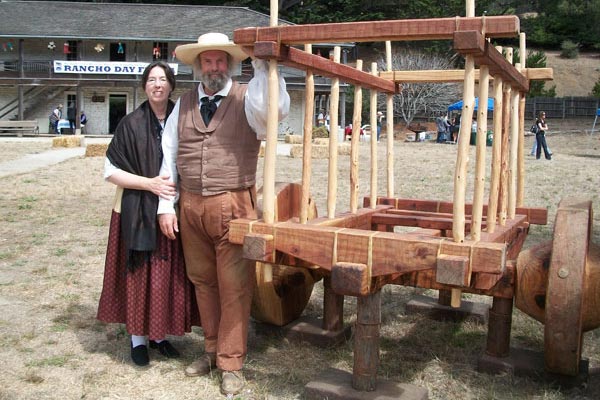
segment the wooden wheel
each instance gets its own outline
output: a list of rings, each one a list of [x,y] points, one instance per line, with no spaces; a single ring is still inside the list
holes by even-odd
[[[539,245],[521,253],[517,261],[517,278],[515,294],[517,308],[545,324],[545,336],[544,345],[546,369],[550,372],[564,375],[575,376],[579,373],[583,332],[597,328],[600,324],[600,247],[591,243],[592,221],[592,201],[577,199],[564,199],[559,205],[557,212],[553,240]]]
[[[320,277],[312,271],[306,268],[277,264],[269,264],[256,262],[256,276],[257,284],[253,298],[251,315],[256,320],[279,326],[286,325],[299,317],[306,306],[311,296],[314,284]],[[286,183],[277,183],[275,189],[276,197],[275,222],[281,222],[299,217],[300,211],[301,188],[300,184]],[[316,208],[311,199],[308,214],[309,219],[315,218],[317,214]],[[262,212],[262,190],[258,191],[258,210],[260,219]]]

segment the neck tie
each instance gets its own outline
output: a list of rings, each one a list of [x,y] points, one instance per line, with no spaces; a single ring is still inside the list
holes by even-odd
[[[217,95],[210,99],[206,96],[201,98],[201,106],[200,110],[201,114],[206,126],[208,126],[209,123],[217,109],[217,104],[215,104],[225,96]]]

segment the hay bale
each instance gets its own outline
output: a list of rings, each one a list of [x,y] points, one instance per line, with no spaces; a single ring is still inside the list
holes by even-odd
[[[302,144],[303,142],[303,137],[304,136],[291,134],[292,135],[286,135],[285,138],[285,143],[294,144]]]
[[[52,147],[67,147],[65,148],[80,147],[81,145],[81,140],[82,136],[66,136],[54,137],[52,141]]]
[[[329,138],[317,138],[313,139],[313,145],[319,146],[323,145],[325,146],[329,146]]]
[[[311,148],[311,158],[316,159],[325,159],[329,158],[329,145],[313,145]],[[303,145],[292,145],[290,151],[290,158],[302,158],[303,154]],[[338,155],[350,155],[351,149],[350,144],[340,144],[338,147]]]
[[[101,144],[90,144],[86,146],[86,148],[85,157],[105,157],[108,146],[108,143],[103,143]]]
[[[348,155],[348,157],[351,153],[351,145],[348,143],[342,143],[338,145],[338,155]]]

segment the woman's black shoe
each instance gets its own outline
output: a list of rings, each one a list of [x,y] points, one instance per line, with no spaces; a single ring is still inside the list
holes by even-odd
[[[146,345],[139,345],[135,347],[134,348],[132,344],[131,347],[131,358],[136,365],[139,366],[145,366],[149,364],[149,359],[148,350]]]
[[[150,348],[154,349],[158,349],[160,353],[164,356],[168,358],[178,358],[181,354],[171,345],[169,341],[165,340],[158,342],[158,343],[152,340],[150,340],[149,345],[150,343]]]

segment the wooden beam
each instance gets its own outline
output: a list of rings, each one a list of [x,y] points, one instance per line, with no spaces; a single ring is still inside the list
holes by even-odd
[[[452,213],[453,206],[453,202],[431,200],[411,199],[396,198],[378,197],[377,201],[379,205],[384,204],[390,205],[399,210],[408,210],[423,211],[441,213]],[[539,225],[546,225],[548,222],[548,210],[544,208],[517,207],[516,214],[527,215],[527,223]],[[465,207],[465,212],[467,215],[472,214],[472,204],[466,202]],[[369,207],[370,197],[364,197],[363,202],[363,207]],[[487,212],[487,205],[484,205],[484,212]]]
[[[501,75],[506,83],[510,84],[514,89],[523,92],[529,92],[529,82],[525,76],[510,63],[488,42],[484,38],[480,31],[458,31],[454,33],[454,49],[464,55],[473,55],[475,62],[479,65],[488,65],[490,70],[490,74],[494,76]]]
[[[464,82],[464,70],[419,70],[417,71],[383,71],[379,73],[379,77],[387,80],[391,80],[397,83],[435,83]],[[527,80],[537,80],[548,81],[553,80],[553,68],[530,68],[522,70]],[[475,73],[475,79],[479,82],[480,70],[476,68]],[[490,76],[490,80],[493,80],[493,76]]]
[[[236,29],[233,33],[233,39],[236,44],[247,46],[251,46],[260,41],[270,41],[288,45],[296,45],[310,43],[376,42],[383,41],[451,40],[455,31],[484,31],[486,37],[495,38],[512,38],[518,36],[520,29],[520,23],[517,16],[487,16],[467,18],[463,17],[375,21],[296,25],[273,27],[253,27]]]
[[[243,244],[245,235],[252,232],[273,236],[275,250],[328,270],[335,264],[346,263],[371,265],[371,276],[375,277],[388,274],[403,273],[421,270],[435,269],[438,255],[443,254],[469,257],[473,272],[501,274],[505,268],[506,254],[506,245],[502,243],[469,242],[455,243],[444,238],[426,237],[404,234],[324,226],[305,225],[289,222],[270,224],[259,221],[238,219],[231,222],[229,239],[232,243]]]
[[[306,71],[311,71],[315,74],[333,78],[338,78],[345,82],[371,89],[381,92],[393,94],[397,92],[397,85],[393,82],[356,69],[348,65],[337,63],[326,58],[308,53],[302,50],[273,42],[258,42],[254,49],[254,55],[256,58],[269,59],[277,59],[278,62],[287,66]]]

